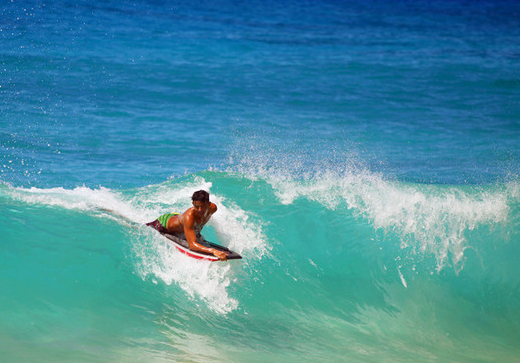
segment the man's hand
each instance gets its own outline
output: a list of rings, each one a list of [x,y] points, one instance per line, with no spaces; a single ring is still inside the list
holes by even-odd
[[[227,260],[227,253],[223,251],[221,251],[215,250],[213,253],[215,256],[219,258],[219,260],[223,261]]]

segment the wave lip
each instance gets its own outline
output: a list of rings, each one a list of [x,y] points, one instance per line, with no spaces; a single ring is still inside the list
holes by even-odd
[[[515,196],[516,183],[503,187],[479,187],[412,184],[385,180],[382,176],[364,171],[355,173],[350,172],[340,173],[333,172],[321,173],[307,180],[294,180],[271,178],[269,181],[282,204],[291,204],[298,198],[304,198],[321,204],[331,210],[339,211],[343,208],[351,210],[360,217],[368,219],[376,230],[380,229],[396,233],[399,237],[402,249],[410,249],[415,253],[431,253],[436,257],[437,271],[441,270],[450,262],[459,270],[463,268],[464,252],[469,246],[466,233],[484,225],[493,226],[507,221],[509,213],[509,202]]]

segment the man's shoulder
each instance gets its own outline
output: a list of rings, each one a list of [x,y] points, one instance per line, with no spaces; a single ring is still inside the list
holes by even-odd
[[[188,208],[183,214],[183,222],[182,220],[183,225],[188,226],[192,225],[195,221],[196,220],[196,216],[195,211],[193,207]]]
[[[195,212],[193,207],[188,208],[184,213],[183,212],[184,217],[188,217],[188,216],[190,217],[194,215],[194,211]]]

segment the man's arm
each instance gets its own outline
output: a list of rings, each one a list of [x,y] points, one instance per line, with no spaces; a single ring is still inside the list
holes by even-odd
[[[213,248],[206,247],[202,245],[197,242],[196,234],[194,228],[194,222],[195,222],[194,218],[193,213],[188,212],[185,216],[184,221],[184,233],[186,237],[190,250],[212,254],[217,257],[221,260],[227,260],[227,255],[225,252],[217,250]]]
[[[217,210],[217,206],[214,203],[210,203],[210,212],[212,216]]]

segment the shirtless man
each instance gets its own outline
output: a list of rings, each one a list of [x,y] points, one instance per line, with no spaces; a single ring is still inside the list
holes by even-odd
[[[227,253],[213,248],[203,246],[197,242],[197,237],[204,226],[208,222],[211,217],[217,210],[217,206],[209,201],[209,193],[203,190],[200,190],[193,193],[192,200],[193,207],[190,208],[182,214],[175,213],[165,214],[161,216],[156,220],[146,224],[162,233],[184,233],[189,246],[190,250],[212,254],[222,260],[227,260]]]

